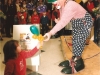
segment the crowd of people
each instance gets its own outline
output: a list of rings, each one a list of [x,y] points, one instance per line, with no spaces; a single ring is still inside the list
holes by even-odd
[[[1,34],[5,33],[8,38],[12,37],[11,33],[13,33],[13,25],[21,25],[28,24],[26,25],[30,24],[34,25],[36,24],[40,25],[41,29],[41,34],[44,35],[44,33],[48,31],[50,27],[51,23],[51,20],[52,16],[55,17],[51,12],[52,12],[52,3],[47,3],[46,1],[40,0],[7,0],[7,1],[5,0],[5,3],[4,1],[0,1],[1,2],[0,5],[0,12],[2,12],[2,14],[4,17],[1,16],[1,14],[0,14],[0,18],[4,19],[2,20],[0,19],[1,22],[0,23],[2,23],[0,27],[1,28],[0,30]],[[2,37],[1,35],[1,40],[3,40]]]
[[[64,67],[61,71],[62,73],[67,74],[73,74],[82,70],[86,67],[82,58],[82,53],[84,49],[86,40],[88,37],[90,33],[92,26],[94,26],[94,42],[97,43],[98,43],[98,34],[100,31],[100,0],[87,0],[87,2],[85,3],[81,1],[80,4],[79,4],[72,0],[58,0],[56,4],[57,5],[53,4],[53,11],[52,8],[52,4],[47,2],[43,0],[7,0],[7,2],[2,3],[2,0],[0,3],[0,30],[1,34],[4,33],[6,34],[6,37],[12,37],[11,32],[13,33],[13,25],[15,24],[20,25],[29,24],[36,25],[34,24],[39,24],[41,28],[41,33],[44,37],[45,38],[44,41],[49,41],[49,40],[51,36],[56,34],[57,33],[59,37],[60,35],[62,30],[70,21],[72,24],[72,47],[72,53],[73,53],[72,57],[68,60],[62,61],[59,65],[59,66]],[[39,49],[41,47],[41,43],[39,41],[37,45],[37,46],[30,51],[21,51],[21,47],[18,41],[16,40],[11,40],[6,42],[3,48],[4,56],[4,64],[6,65],[4,73],[4,75],[12,74],[16,75],[25,75],[26,73],[26,63],[25,59],[30,57],[34,55]],[[52,25],[52,28],[49,32],[49,26]],[[21,63],[19,66],[18,64],[21,62]],[[59,9],[56,8],[59,6]],[[77,10],[75,9],[78,8]],[[0,37],[2,38],[2,36]],[[4,39],[0,39],[2,40]],[[71,6],[72,5],[74,6]]]
[[[3,40],[2,38],[2,34],[5,33],[8,38],[12,37],[13,36],[9,33],[13,33],[13,25],[31,24],[39,24],[41,29],[41,34],[44,35],[44,33],[49,32],[47,31],[51,29],[50,28],[54,27],[56,23],[55,21],[55,17],[57,19],[59,19],[60,15],[59,9],[58,9],[54,6],[52,6],[52,3],[49,3],[45,0],[1,0],[0,3],[0,28],[1,36],[1,40]],[[99,25],[99,21],[100,19],[99,15],[94,13],[93,10],[95,8],[99,6],[100,6],[100,0],[88,0],[88,1],[84,3],[83,1],[80,2],[80,6],[81,4],[92,16],[94,20],[94,42],[97,43],[98,43],[98,37],[99,27],[100,29]],[[61,31],[57,32],[57,34],[56,34],[58,38],[62,33],[62,29]]]
[[[91,14],[94,21],[94,25],[93,23],[94,27],[94,41],[97,45],[99,43],[99,39],[100,27],[100,0],[87,0],[87,2],[86,3],[80,2],[81,5]],[[97,9],[96,11],[94,10]]]

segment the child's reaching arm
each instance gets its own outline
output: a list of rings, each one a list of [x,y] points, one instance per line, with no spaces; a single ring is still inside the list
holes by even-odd
[[[22,51],[23,56],[26,58],[32,57],[39,49],[37,49],[37,47],[33,48],[32,50],[26,51]]]
[[[23,56],[26,58],[32,57],[39,49],[41,45],[40,46],[40,42],[39,42],[36,47],[31,50],[27,51],[22,51]]]

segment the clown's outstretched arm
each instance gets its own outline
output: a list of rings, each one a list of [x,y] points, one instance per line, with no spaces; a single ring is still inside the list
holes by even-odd
[[[59,22],[54,26],[52,30],[49,31],[51,32],[46,33],[44,36],[45,40],[44,38],[44,41],[48,41],[52,35],[53,35],[59,31],[63,28],[69,23],[72,18],[74,18],[74,17],[76,13],[76,11],[73,12],[72,10],[74,9],[71,9],[72,7],[68,5],[67,4],[64,8],[64,11],[61,13],[62,15],[60,18]],[[69,7],[69,8],[68,9],[68,7]]]

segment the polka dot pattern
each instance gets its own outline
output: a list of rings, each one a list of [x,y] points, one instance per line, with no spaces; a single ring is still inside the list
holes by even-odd
[[[73,38],[72,44],[73,42],[73,52],[74,56],[81,56],[81,55],[83,51],[85,46],[85,42],[87,38],[89,35],[89,30],[87,29],[90,29],[92,27],[93,23],[92,18],[89,13],[86,13],[84,18],[77,19],[71,20],[72,24],[72,28]]]

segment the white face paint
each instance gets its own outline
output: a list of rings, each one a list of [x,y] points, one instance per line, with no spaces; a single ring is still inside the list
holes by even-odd
[[[60,6],[56,6],[57,9],[60,9],[62,7]]]
[[[54,7],[55,5],[57,9],[60,9],[62,7],[59,5],[57,5],[57,1],[56,1],[52,4],[54,4]]]

